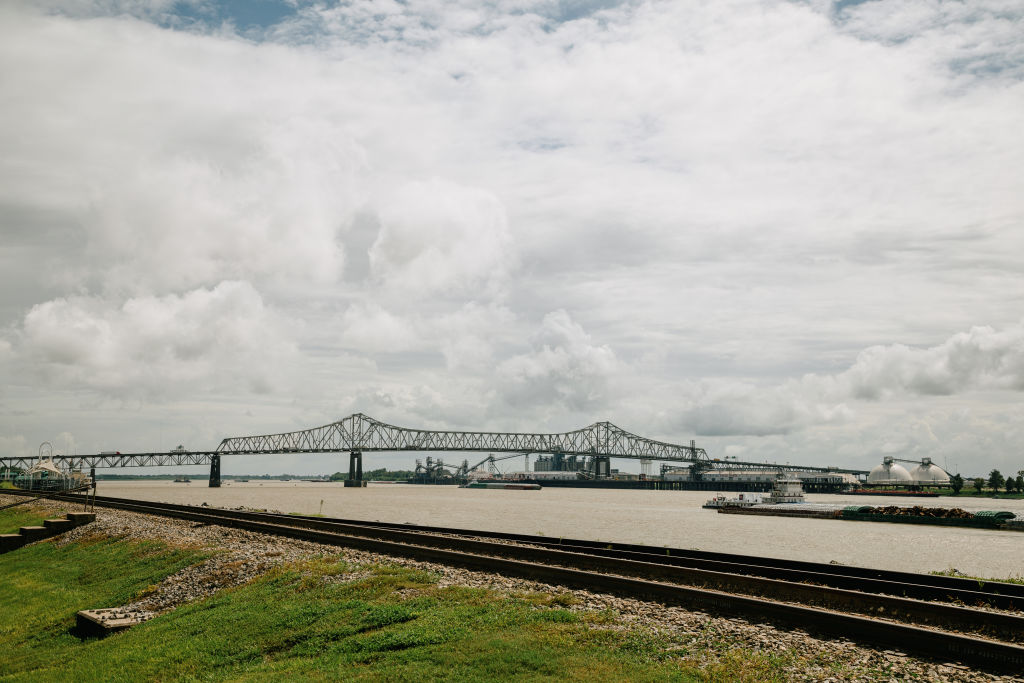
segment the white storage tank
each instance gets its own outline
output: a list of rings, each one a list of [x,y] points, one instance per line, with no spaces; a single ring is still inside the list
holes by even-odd
[[[921,463],[910,472],[914,484],[918,485],[933,486],[941,486],[950,484],[950,477],[943,469],[932,463],[931,458],[923,458]]]
[[[892,457],[886,456],[883,460],[882,464],[872,469],[868,476],[867,481],[868,484],[886,485],[909,485],[913,483],[913,479],[910,473],[903,467],[895,462]]]

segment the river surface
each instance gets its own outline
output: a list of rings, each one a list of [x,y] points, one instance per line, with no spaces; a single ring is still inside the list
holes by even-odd
[[[480,489],[400,484],[371,484],[364,488],[344,488],[341,483],[278,481],[225,482],[220,489],[209,489],[204,479],[189,483],[99,481],[99,495],[223,507],[247,507],[373,521],[394,522],[642,544],[846,564],[916,572],[955,569],[970,575],[997,579],[1024,575],[1024,533],[1018,532],[920,525],[719,514],[701,507],[710,492],[548,488],[537,491]],[[1009,510],[1024,518],[1024,501],[942,497],[920,500],[906,498],[807,494],[807,501],[838,504],[958,507],[971,511],[991,509]]]

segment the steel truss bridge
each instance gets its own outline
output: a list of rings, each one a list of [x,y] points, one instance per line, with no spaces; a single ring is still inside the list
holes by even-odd
[[[305,453],[350,453],[350,479],[361,481],[362,452],[430,451],[581,455],[600,459],[621,458],[696,464],[700,467],[737,469],[772,468],[791,470],[866,474],[866,471],[808,466],[799,466],[711,459],[703,448],[657,441],[630,433],[609,422],[599,422],[577,430],[559,433],[482,432],[414,429],[385,424],[360,412],[330,424],[305,430],[274,434],[225,438],[213,451],[189,451],[178,449],[168,452],[132,453],[102,453],[90,455],[55,455],[52,459],[62,461],[73,468],[111,468],[147,466],[211,465],[211,487],[220,484],[220,457],[227,455],[259,455]],[[0,467],[29,468],[39,460],[34,457],[0,457]]]

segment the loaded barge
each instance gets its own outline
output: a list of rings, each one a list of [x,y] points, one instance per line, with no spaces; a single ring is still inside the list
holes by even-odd
[[[893,506],[877,507],[866,505],[839,506],[834,504],[812,503],[805,502],[799,480],[778,479],[771,494],[763,497],[759,494],[742,494],[737,498],[727,499],[723,496],[717,496],[706,502],[704,508],[716,509],[720,513],[829,519],[860,521],[937,525],[1024,531],[1024,519],[1008,511],[982,511],[973,513],[957,508],[927,508],[917,505],[910,507]]]
[[[940,494],[936,492],[930,492],[906,490],[874,489],[854,489],[844,493],[844,495],[888,496],[914,497],[917,498],[930,498],[939,497]]]
[[[460,488],[479,489],[494,489],[517,490],[539,490],[543,487],[535,483],[513,482],[485,481],[475,481],[466,484],[460,485]]]

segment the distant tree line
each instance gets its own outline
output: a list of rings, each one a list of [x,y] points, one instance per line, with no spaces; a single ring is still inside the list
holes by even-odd
[[[1019,493],[1024,493],[1024,470],[1018,471],[1016,476],[1010,475],[1005,476],[997,469],[992,469],[987,479],[980,477],[969,480],[978,495],[987,487],[994,493],[998,493],[1002,490],[1008,494]],[[949,482],[954,494],[959,494],[967,482],[958,472]]]
[[[381,468],[364,472],[362,476],[364,480],[388,481],[404,481],[413,477],[414,472],[407,470],[400,470],[390,471],[385,468]],[[330,476],[330,481],[339,481],[348,479],[348,472],[336,472]]]

